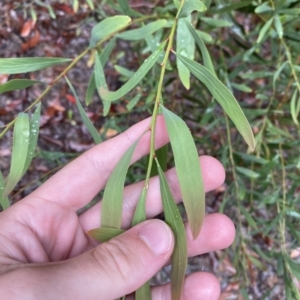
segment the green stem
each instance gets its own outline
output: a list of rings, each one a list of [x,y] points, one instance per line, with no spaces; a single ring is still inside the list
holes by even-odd
[[[169,55],[172,49],[173,41],[177,23],[177,19],[176,18],[172,27],[170,35],[168,39],[168,43],[166,51],[162,65],[157,91],[155,101],[150,128],[151,132],[150,145],[150,152],[148,165],[145,183],[146,190],[148,190],[149,181],[153,162],[153,158],[155,157],[155,127],[158,113],[158,109],[160,104],[160,100],[162,92],[163,82],[166,69],[166,67]]]

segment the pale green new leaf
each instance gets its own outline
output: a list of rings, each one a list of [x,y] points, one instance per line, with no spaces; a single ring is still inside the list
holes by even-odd
[[[0,94],[6,92],[17,90],[24,89],[38,83],[44,83],[40,81],[39,81],[24,79],[13,79],[15,80],[11,80],[2,85],[0,85]]]
[[[56,16],[52,7],[50,6],[52,5],[50,5],[38,0],[34,0],[34,3],[42,7],[44,7],[48,9],[49,14],[52,19],[56,19]]]
[[[134,41],[135,40],[140,40],[144,39],[148,36],[155,32],[164,27],[167,22],[166,20],[162,19],[163,20],[158,20],[148,24],[144,26],[139,28],[126,31],[116,35],[119,38],[126,40]]]
[[[114,67],[117,72],[125,77],[130,78],[134,75],[134,72],[128,69],[118,65],[115,65]]]
[[[94,5],[93,0],[86,0],[86,1],[88,5],[91,10],[94,10]]]
[[[290,107],[292,118],[295,124],[298,125],[298,117],[300,110],[300,98],[297,97],[298,93],[298,92],[297,88],[293,94],[290,105]]]
[[[179,57],[189,69],[193,75],[197,78],[206,86],[213,96],[219,103],[223,108],[226,113],[235,125],[237,129],[243,137],[253,152],[255,148],[255,143],[253,133],[249,123],[236,99],[226,86],[207,69],[203,66],[195,62],[183,57],[179,55]]]
[[[160,182],[160,188],[163,205],[164,209],[164,213],[166,222],[171,228],[173,232],[175,240],[174,250],[173,251],[171,260],[172,264],[171,279],[171,290],[172,300],[180,300],[181,298],[187,263],[188,254],[186,236],[185,228],[179,211],[170,191],[167,181],[163,172],[157,160],[156,159],[157,166]],[[197,162],[198,166],[200,164]]]
[[[29,57],[25,58],[0,58],[0,74],[18,74],[30,72],[40,70],[59,64],[69,62],[72,60],[70,59],[65,58],[47,57]]]
[[[81,117],[85,125],[92,136],[95,143],[98,144],[102,142],[101,138],[97,130],[94,126],[89,118],[86,113],[81,104],[77,94],[72,84],[66,76],[65,75],[65,79],[67,83],[75,98],[77,107],[79,111]]]
[[[0,171],[0,204],[3,210],[7,209],[10,205],[10,204],[9,200],[7,196],[5,198],[4,195],[5,185],[3,177],[1,170]]]
[[[140,67],[134,74],[119,90],[115,91],[109,91],[102,87],[100,89],[100,97],[107,101],[115,101],[119,99],[125,95],[135,87],[144,77],[153,66],[159,57],[161,52],[162,52],[166,44],[166,41],[156,49],[143,63]]]
[[[178,19],[187,17],[194,11],[203,12],[207,9],[203,2],[199,0],[186,0],[183,6],[178,15]]]
[[[188,17],[183,19],[183,18],[178,20],[178,22],[176,34],[177,35],[176,40],[176,52],[185,57],[189,57],[192,61],[194,59],[195,47],[195,41],[187,25],[188,23],[191,27],[190,21],[191,23],[191,16]],[[179,77],[182,83],[186,89],[190,89],[190,72],[187,68],[178,57],[176,60]]]
[[[78,12],[79,6],[79,0],[73,0],[73,6],[72,4],[73,8],[73,12],[76,13]]]
[[[201,37],[189,22],[185,21],[186,23],[186,25],[193,37],[195,41],[201,52],[201,53],[203,60],[204,66],[208,69],[216,76],[216,75],[212,61],[208,51]]]
[[[30,129],[29,144],[28,148],[26,161],[24,167],[22,175],[23,176],[29,167],[34,156],[37,144],[39,132],[39,126],[41,111],[41,104],[40,102],[37,106],[37,107],[30,120]]]
[[[96,46],[98,42],[107,37],[125,28],[131,23],[131,19],[127,16],[112,16],[114,17],[109,17],[105,19],[99,23],[92,29],[90,43],[89,47],[90,49]]]
[[[161,108],[166,124],[174,157],[176,170],[179,182],[182,197],[186,210],[192,233],[195,240],[200,232],[204,217],[205,211],[205,196],[202,175],[199,163],[198,153],[190,131],[184,121],[179,117],[161,105]]]
[[[17,118],[16,122],[14,126],[13,139],[12,155],[11,160],[10,171],[7,179],[4,193],[4,197],[8,195],[13,189],[22,177],[24,168],[26,162],[29,143],[30,131],[30,127],[29,118],[28,114],[24,113],[20,113]]]
[[[117,164],[108,180],[105,188],[103,197],[102,201],[101,220],[101,227],[121,228],[122,216],[123,192],[126,176],[130,163],[133,153],[137,144],[139,140],[138,140],[128,149]]]
[[[124,230],[115,228],[108,228],[100,227],[102,228],[98,228],[87,231],[87,234],[94,239],[100,242],[106,242],[115,237],[125,232]]]

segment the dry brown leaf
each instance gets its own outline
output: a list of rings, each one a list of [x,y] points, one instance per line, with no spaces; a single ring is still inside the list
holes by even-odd
[[[118,134],[118,131],[114,129],[109,128],[106,132],[105,137],[107,138],[111,138]],[[102,128],[100,131],[101,134],[104,133],[105,130]]]
[[[40,34],[38,30],[35,30],[34,35],[26,42],[21,45],[23,51],[27,51],[29,49],[36,47],[37,45],[40,41]]]
[[[27,21],[26,21],[22,27],[20,35],[23,37],[27,37],[29,36],[31,32],[34,27],[35,24],[33,20],[31,19]]]

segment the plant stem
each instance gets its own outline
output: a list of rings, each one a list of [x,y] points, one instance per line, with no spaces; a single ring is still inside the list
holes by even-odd
[[[175,19],[174,23],[171,30],[170,34],[168,38],[168,43],[166,51],[162,65],[157,91],[155,101],[150,128],[151,132],[150,145],[150,152],[148,165],[145,183],[146,190],[148,190],[149,181],[153,162],[153,158],[155,157],[155,127],[158,113],[158,109],[160,104],[160,100],[162,92],[163,82],[166,69],[166,67],[169,55],[172,49],[172,46],[175,32],[177,23],[177,19]]]

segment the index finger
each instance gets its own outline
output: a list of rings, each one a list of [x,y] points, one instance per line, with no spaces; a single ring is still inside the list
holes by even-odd
[[[26,198],[29,200],[37,197],[49,201],[57,203],[71,210],[76,211],[91,201],[105,185],[111,173],[122,156],[133,143],[141,137],[135,150],[131,162],[133,163],[149,153],[150,143],[150,127],[151,117],[136,124],[116,137],[102,143],[89,150],[73,161],[57,173]],[[164,121],[162,116],[158,116],[156,124],[155,147],[160,148],[169,141]],[[143,135],[146,130],[147,132]]]

